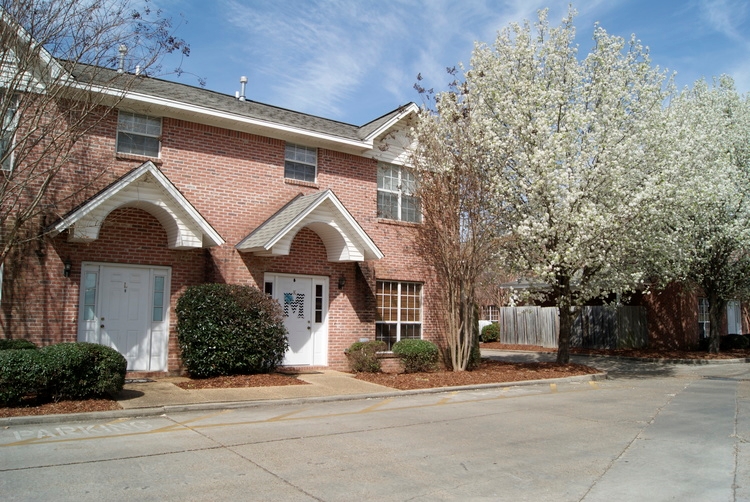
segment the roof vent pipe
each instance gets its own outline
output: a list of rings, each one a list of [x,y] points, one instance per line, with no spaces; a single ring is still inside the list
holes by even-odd
[[[120,56],[119,57],[118,68],[117,73],[121,74],[124,73],[125,57],[128,51],[127,52],[127,47],[124,45],[119,45],[118,51]]]
[[[238,99],[241,101],[245,101],[246,99],[246,85],[249,79],[245,76],[241,76],[240,80],[241,86],[241,88]]]

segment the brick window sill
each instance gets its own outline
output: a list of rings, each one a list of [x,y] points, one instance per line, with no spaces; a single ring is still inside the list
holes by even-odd
[[[116,153],[115,158],[118,160],[123,160],[145,162],[150,161],[154,163],[154,164],[158,166],[163,164],[162,159],[153,157],[131,154],[120,153]]]

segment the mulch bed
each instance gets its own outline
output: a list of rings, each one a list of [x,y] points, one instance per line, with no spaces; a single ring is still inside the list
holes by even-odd
[[[597,369],[578,364],[559,365],[550,362],[516,363],[484,360],[476,370],[459,372],[447,371],[438,371],[427,373],[395,374],[373,373],[358,373],[354,376],[361,380],[401,390],[449,387],[456,386],[522,381],[565,377],[600,373]]]
[[[177,386],[187,390],[194,389],[231,388],[274,386],[301,385],[307,385],[308,383],[297,378],[294,374],[272,373],[267,374],[239,375],[213,377],[202,379],[190,379],[189,381],[175,382]]]

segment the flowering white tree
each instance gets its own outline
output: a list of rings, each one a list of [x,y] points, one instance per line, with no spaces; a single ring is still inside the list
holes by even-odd
[[[572,9],[559,27],[550,28],[546,11],[540,11],[537,24],[513,24],[500,32],[493,46],[476,45],[469,69],[451,91],[437,96],[437,117],[425,117],[436,124],[434,132],[450,145],[446,150],[471,149],[461,153],[483,167],[491,181],[483,199],[495,225],[494,233],[500,235],[496,258],[516,274],[532,276],[547,286],[541,292],[556,303],[560,313],[558,363],[568,363],[571,327],[575,308],[594,298],[631,291],[644,283],[652,265],[659,266],[672,243],[662,208],[668,186],[660,174],[668,144],[662,105],[670,85],[664,73],[651,65],[647,50],[634,38],[627,42],[596,27],[593,47],[587,56],[578,58]],[[472,141],[455,142],[459,135]]]
[[[720,77],[711,88],[705,81],[698,81],[692,89],[684,90],[669,106],[669,128],[678,134],[675,152],[669,166],[681,189],[674,201],[676,224],[680,235],[685,278],[701,288],[709,301],[709,352],[718,352],[720,329],[728,300],[750,296],[750,99],[739,96],[730,77]]]

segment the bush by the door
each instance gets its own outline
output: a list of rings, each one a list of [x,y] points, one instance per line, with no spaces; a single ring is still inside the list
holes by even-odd
[[[202,378],[222,375],[264,373],[274,370],[281,362],[288,347],[287,332],[284,326],[281,307],[277,302],[254,287],[224,284],[204,284],[189,287],[177,302],[177,331],[182,360],[191,377]]]

